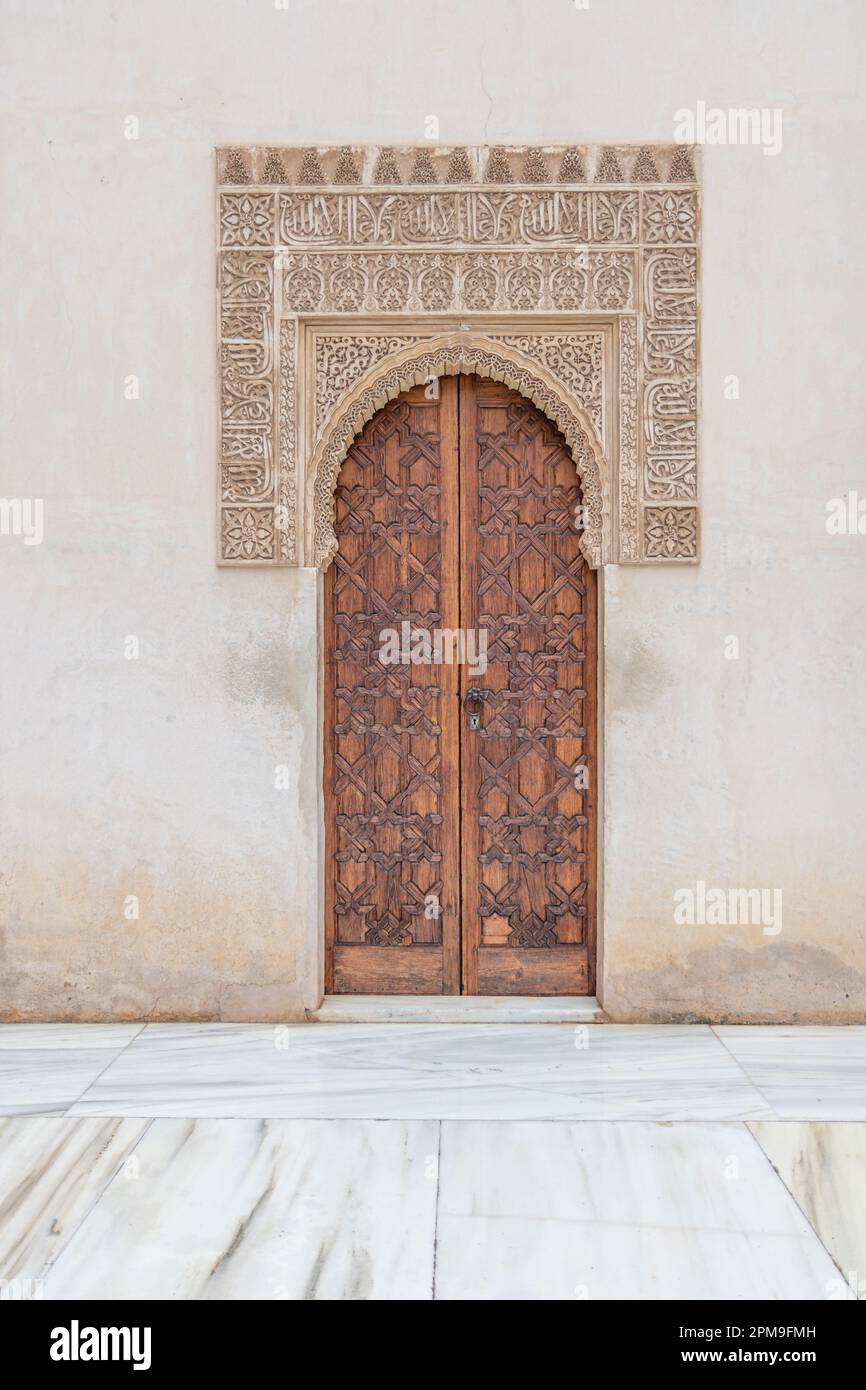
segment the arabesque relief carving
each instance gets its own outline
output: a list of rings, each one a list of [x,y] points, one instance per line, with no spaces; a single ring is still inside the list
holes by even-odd
[[[457,371],[478,371],[527,394],[562,430],[581,475],[588,520],[582,546],[590,563],[695,563],[699,558],[698,409],[699,187],[693,151],[684,146],[403,147],[226,148],[217,151],[220,367],[219,560],[226,565],[327,565],[333,552],[333,492],[342,459],[357,432],[378,408],[409,385]]]
[[[371,254],[367,252],[286,254],[282,259],[283,311],[300,314],[327,313],[533,312],[546,311],[578,312],[635,309],[636,255],[634,251],[585,251],[575,252],[456,252]]]
[[[387,372],[367,384],[362,383],[333,414],[329,429],[322,435],[315,449],[310,472],[314,482],[310,500],[314,563],[325,568],[336,549],[333,498],[340,467],[352,440],[381,406],[412,386],[462,372],[490,377],[521,393],[538,406],[561,431],[577,466],[586,518],[580,545],[593,568],[610,560],[611,511],[609,478],[601,448],[588,419],[574,397],[546,368],[527,361],[517,348],[497,344],[493,339],[467,342],[459,332],[409,347],[389,360]]]

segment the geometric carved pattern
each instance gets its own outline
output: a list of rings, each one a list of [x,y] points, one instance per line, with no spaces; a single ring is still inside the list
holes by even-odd
[[[668,244],[694,244],[697,218],[697,201],[694,193],[677,190],[666,190],[662,192],[647,192],[643,201],[644,239],[647,244],[661,243]]]
[[[466,497],[467,531],[476,538],[478,562],[471,575],[463,621],[488,632],[488,666],[481,685],[485,688],[480,731],[463,736],[463,842],[477,864],[464,871],[463,930],[478,927],[477,975],[468,992],[591,992],[594,920],[593,867],[594,862],[595,576],[582,557],[572,518],[581,498],[570,454],[555,427],[526,400],[491,382],[476,382],[470,403],[472,414],[462,437],[475,439],[476,497]],[[526,953],[516,979],[504,947]]]
[[[638,429],[639,416],[638,389],[639,373],[637,347],[637,324],[635,318],[623,316],[619,323],[619,461],[618,478],[619,526],[619,557],[622,562],[636,562],[639,558],[639,523],[640,463]]]
[[[461,147],[427,144],[420,159],[418,147],[338,146],[296,147],[253,146],[242,150],[230,146],[217,150],[217,174],[220,185],[309,185],[307,174],[313,156],[319,178],[313,181],[329,187],[355,185],[367,188],[385,184],[498,185],[532,186],[552,182],[562,185],[600,185],[605,167],[618,174],[617,184],[649,183],[674,185],[696,181],[687,146],[551,146],[541,150],[521,145],[501,147],[477,146]]]
[[[389,948],[411,948],[398,954],[402,990],[441,993],[447,964],[442,940],[443,883],[451,894],[459,871],[452,822],[445,815],[445,798],[457,794],[444,764],[456,760],[442,727],[454,719],[454,668],[427,664],[384,664],[380,659],[380,633],[384,628],[401,632],[404,621],[431,630],[451,623],[443,586],[443,528],[457,484],[452,472],[443,478],[440,404],[417,391],[389,405],[368,423],[345,459],[336,493],[336,524],[340,548],[326,577],[326,774],[328,855],[326,920],[329,934],[328,987],[341,992],[389,992],[395,988]],[[448,900],[447,922],[454,929],[454,901]]]
[[[225,247],[268,247],[272,245],[274,226],[274,202],[270,194],[260,192],[224,193],[221,198],[220,210],[221,244]]]
[[[273,509],[258,507],[224,507],[221,513],[223,552],[227,559],[247,560],[258,559],[273,559],[275,555],[274,516]]]
[[[372,366],[418,341],[416,336],[387,334],[355,334],[350,336],[342,333],[338,335],[323,335],[317,338],[315,346],[315,426],[318,435],[336,405]]]
[[[314,450],[311,470],[314,480],[311,504],[313,517],[311,554],[316,565],[326,568],[337,548],[334,526],[334,490],[342,462],[352,441],[384,401],[394,398],[415,383],[456,374],[477,374],[501,382],[533,402],[563,434],[580,477],[585,524],[580,536],[580,547],[589,564],[596,568],[610,557],[605,547],[610,535],[611,502],[608,479],[599,442],[588,419],[573,397],[545,367],[527,363],[518,350],[485,338],[467,342],[459,335],[445,335],[398,353],[368,386],[363,382],[335,412],[329,431],[321,437]]]
[[[283,311],[302,314],[329,313],[539,312],[544,311],[586,312],[635,309],[636,251],[582,251],[574,252],[456,252],[371,254],[363,252],[285,254],[282,260]]]
[[[670,559],[696,556],[698,544],[697,523],[697,509],[693,507],[647,507],[645,514],[645,535],[648,555],[653,558]]]
[[[320,543],[332,522],[314,471],[322,461],[317,447],[349,393],[369,386],[374,401],[399,346],[418,345],[459,328],[467,347],[497,339],[504,360],[532,357],[558,385],[563,408],[589,419],[604,451],[605,533],[590,562],[693,563],[698,559],[698,323],[700,196],[697,152],[683,146],[429,147],[233,147],[217,151],[220,321],[220,508],[272,508],[272,520],[239,545],[235,525],[220,525],[223,564],[327,564],[334,547]],[[567,345],[588,339],[581,317],[615,326],[615,354],[590,374],[570,360]],[[300,350],[315,315],[328,315],[329,333],[318,340],[318,361]],[[365,333],[361,319],[394,316],[387,335]],[[658,537],[659,514],[680,510],[683,518],[668,518],[664,545]],[[315,508],[298,506],[300,495],[318,498]],[[359,426],[390,396],[383,393]],[[309,410],[310,429],[301,427],[302,411]],[[608,401],[615,405],[615,418],[605,419]]]
[[[295,399],[297,350],[295,321],[283,319],[280,324],[279,411],[279,427],[278,431],[280,467],[279,474],[278,505],[276,511],[281,563],[292,565],[297,564],[297,514],[296,409]]]
[[[491,334],[491,340],[516,348],[524,354],[544,364],[571,393],[590,418],[600,439],[604,439],[604,377],[603,336],[598,332],[587,331],[583,333],[561,334],[548,333],[518,336]]]
[[[382,408],[354,440],[343,462],[336,490],[336,530],[339,548],[325,578],[325,731],[327,988],[336,992],[507,993],[547,994],[593,991],[596,576],[583,557],[573,519],[582,497],[569,448],[553,424],[523,396],[480,376],[448,378],[434,399],[419,385]],[[381,659],[382,630],[400,633],[405,626],[486,634],[484,674],[454,664]],[[468,701],[470,686],[481,688],[479,729],[470,728]]]
[[[605,440],[605,378],[604,333],[588,326],[569,334],[531,333],[520,335],[489,334],[489,341],[512,347],[548,368],[556,379],[569,390],[591,421],[600,440]],[[315,335],[314,344],[315,380],[315,425],[318,438],[335,408],[372,366],[423,340],[421,335],[395,335],[389,332],[352,334],[324,331]]]

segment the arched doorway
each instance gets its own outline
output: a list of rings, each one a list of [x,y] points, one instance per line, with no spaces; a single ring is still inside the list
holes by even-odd
[[[336,993],[590,994],[594,992],[596,919],[596,576],[580,552],[580,489],[573,457],[559,430],[531,402],[498,382],[462,374],[409,390],[379,411],[354,441],[341,468],[336,494],[337,553],[325,577],[324,749],[326,990]]]

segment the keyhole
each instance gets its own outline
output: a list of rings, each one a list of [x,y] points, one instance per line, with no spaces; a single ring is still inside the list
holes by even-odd
[[[480,715],[476,713],[470,714],[469,723],[470,730],[476,731],[480,729],[481,725],[480,720]]]

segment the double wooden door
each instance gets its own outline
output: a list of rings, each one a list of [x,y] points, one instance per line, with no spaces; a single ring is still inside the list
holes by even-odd
[[[581,994],[595,990],[596,584],[580,550],[576,516],[581,496],[574,462],[559,432],[529,401],[499,384],[463,375],[409,391],[382,409],[356,439],[342,467],[336,495],[337,554],[325,577],[325,668],[326,988],[337,993]]]

